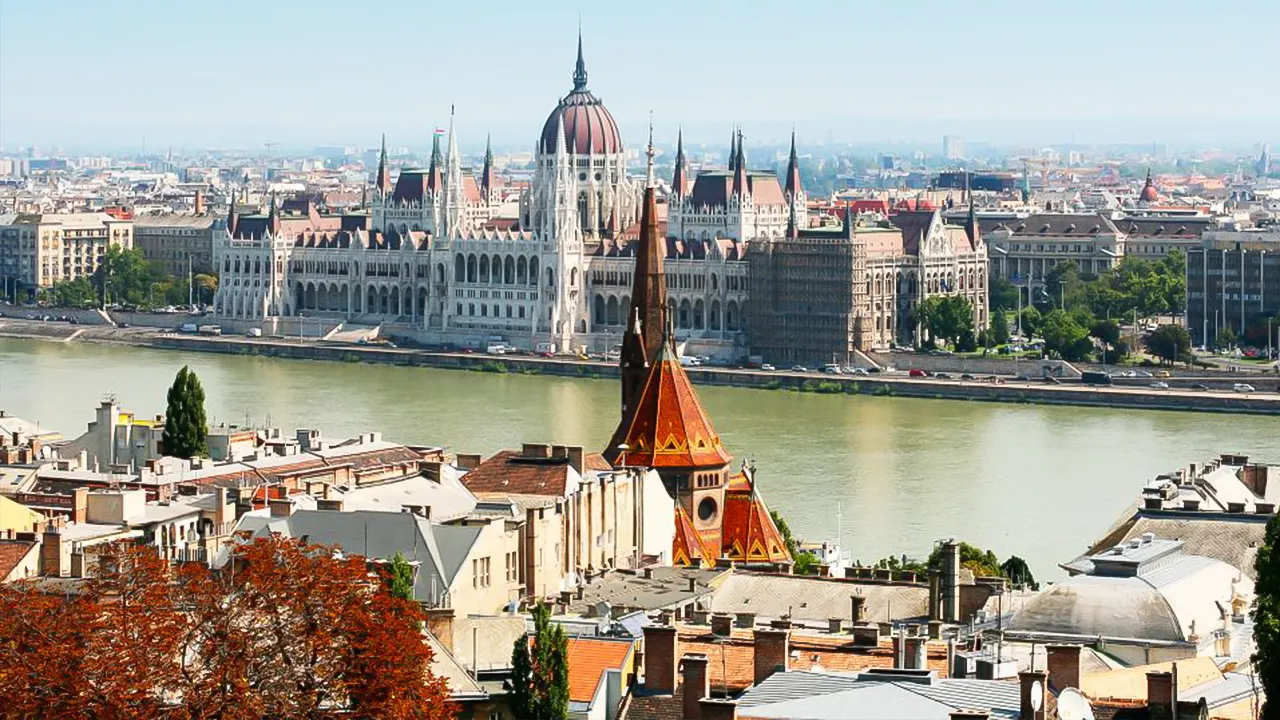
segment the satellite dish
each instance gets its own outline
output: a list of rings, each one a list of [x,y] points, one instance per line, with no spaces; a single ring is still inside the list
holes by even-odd
[[[1058,715],[1061,720],[1094,720],[1094,715],[1089,701],[1075,688],[1065,688],[1058,697]]]
[[[1042,683],[1038,680],[1033,682],[1030,688],[1030,702],[1033,711],[1038,712],[1042,707],[1044,695],[1044,689]]]

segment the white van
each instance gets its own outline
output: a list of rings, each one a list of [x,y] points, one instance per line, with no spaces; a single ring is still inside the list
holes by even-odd
[[[682,356],[680,359],[681,366],[686,367],[699,367],[703,364],[700,359],[694,356]]]

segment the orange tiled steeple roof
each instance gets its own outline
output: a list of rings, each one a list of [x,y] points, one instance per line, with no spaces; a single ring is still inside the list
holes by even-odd
[[[736,562],[755,563],[782,563],[791,561],[786,545],[763,500],[754,492],[754,483],[745,470],[732,478],[725,492],[725,503],[721,534],[721,554]]]
[[[674,351],[667,334],[628,422],[620,426],[612,444],[614,448],[625,442],[628,447],[625,458],[626,464],[658,468],[720,468],[730,463],[733,457],[725,450]]]
[[[675,532],[673,540],[672,565],[679,567],[690,566],[698,566],[704,568],[710,568],[715,567],[716,561],[714,553],[705,545],[695,529],[689,516],[682,506],[676,505]]]

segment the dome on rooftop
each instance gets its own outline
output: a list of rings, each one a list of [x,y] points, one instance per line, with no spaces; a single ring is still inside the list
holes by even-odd
[[[568,153],[582,155],[605,154],[618,154],[623,152],[621,137],[615,120],[602,102],[587,89],[587,77],[580,36],[577,62],[573,78],[575,88],[562,99],[546,120],[539,140],[539,150],[544,153],[554,153],[557,149],[557,130],[563,123],[564,133],[563,143]]]

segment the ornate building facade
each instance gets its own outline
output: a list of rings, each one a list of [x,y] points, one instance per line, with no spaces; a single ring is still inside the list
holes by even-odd
[[[590,89],[580,38],[572,88],[549,114],[535,144],[533,181],[518,197],[516,217],[496,217],[500,201],[489,151],[479,175],[463,164],[452,119],[443,151],[437,135],[427,169],[402,168],[393,184],[384,142],[368,212],[343,216],[322,216],[311,208],[272,203],[264,214],[240,216],[233,205],[226,234],[215,242],[214,262],[222,277],[213,308],[220,318],[253,323],[300,316],[382,327],[389,334],[409,336],[426,343],[476,347],[501,342],[531,350],[617,350],[628,327],[639,244],[643,182],[626,175],[627,153],[614,118]],[[809,227],[794,138],[785,174],[748,169],[742,132],[735,131],[726,169],[705,169],[694,176],[680,139],[664,221],[658,221],[667,305],[675,339],[698,353],[738,359],[749,352],[748,318],[754,279],[748,257]],[[867,314],[867,325],[902,322],[882,296],[880,318]],[[871,333],[866,342],[884,345],[901,335],[888,328]],[[946,270],[923,268],[916,268],[919,284]],[[885,282],[873,269],[878,259],[872,252],[865,270]],[[909,288],[911,273],[893,271]]]

